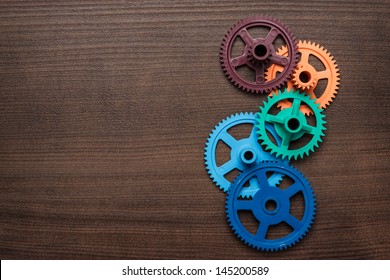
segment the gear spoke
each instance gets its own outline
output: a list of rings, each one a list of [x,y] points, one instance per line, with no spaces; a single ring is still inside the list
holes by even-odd
[[[285,66],[289,64],[290,60],[290,58],[289,57],[281,56],[283,55],[274,54],[269,58],[270,62],[283,66]]]
[[[231,135],[227,132],[224,132],[220,137],[220,139],[224,142],[230,147],[232,148],[237,142],[237,140]]]
[[[249,181],[250,181],[250,187],[253,188],[258,188],[259,190],[259,183],[256,177],[252,177]]]
[[[327,79],[329,80],[331,76],[331,75],[330,71],[326,70],[322,70],[324,71],[317,72],[317,75],[318,79]]]
[[[301,185],[298,183],[296,182],[294,183],[285,190],[284,189],[284,194],[287,195],[288,198],[290,198],[300,191],[301,191]]]
[[[231,65],[236,68],[240,66],[245,65],[248,63],[248,59],[246,54],[244,54],[235,58],[231,59]]]
[[[250,134],[249,139],[253,139],[253,140],[257,141],[258,137],[257,129],[255,125],[254,125],[252,129]]]
[[[234,203],[236,211],[237,210],[252,210],[254,205],[253,200],[240,200],[236,199]]]
[[[258,180],[260,186],[266,187],[270,187],[267,176],[266,175],[266,171],[263,169],[256,173],[256,176]]]
[[[261,63],[255,67],[256,77],[256,83],[259,84],[263,84],[265,81],[265,74],[264,65]]]
[[[290,142],[290,141],[292,134],[288,133],[289,134],[285,134],[282,140],[281,147],[281,148],[288,149]]]
[[[300,64],[301,63],[309,64],[309,53],[307,52],[301,52]]]
[[[300,99],[295,98],[292,105],[292,114],[294,115],[298,115],[299,109],[300,109],[301,101]]]
[[[306,124],[302,126],[302,131],[303,129],[306,133],[314,135],[316,132],[316,127]]]
[[[274,42],[276,38],[280,33],[277,29],[273,28],[272,28],[267,35],[264,41],[266,43],[264,44],[270,45]]]
[[[285,218],[285,222],[294,228],[294,230],[297,230],[303,226],[303,223],[296,218],[290,214]]]
[[[265,120],[266,122],[275,123],[283,124],[284,122],[284,120],[280,118],[275,115],[269,114],[267,114],[265,118]]]
[[[225,175],[231,171],[236,168],[235,163],[233,160],[229,160],[229,161],[225,163],[218,168],[218,173],[222,175]]]
[[[260,226],[259,224],[258,229],[255,235],[255,238],[259,240],[264,240],[266,236],[266,234],[268,230],[269,225],[268,224],[264,222],[260,222]]]
[[[246,28],[245,28],[241,29],[241,30],[239,34],[240,38],[243,40],[246,45],[250,45],[252,44],[254,40],[253,39],[249,33]]]

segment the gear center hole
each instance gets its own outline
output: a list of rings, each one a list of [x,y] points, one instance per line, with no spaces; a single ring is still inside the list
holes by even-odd
[[[288,124],[287,124],[289,129],[293,131],[297,130],[299,128],[300,124],[299,120],[295,118],[290,118],[292,119],[288,120]]]
[[[256,46],[254,52],[255,50],[255,55],[258,57],[264,57],[267,53],[267,47],[264,45],[260,44]]]
[[[304,71],[300,73],[299,78],[302,83],[306,83],[310,81],[311,77],[310,73],[306,71]]]
[[[277,204],[275,200],[271,199],[267,201],[265,205],[265,208],[269,211],[273,211],[277,208]]]
[[[249,151],[246,151],[244,154],[244,158],[249,161],[252,160],[254,155],[253,156],[253,152]]]

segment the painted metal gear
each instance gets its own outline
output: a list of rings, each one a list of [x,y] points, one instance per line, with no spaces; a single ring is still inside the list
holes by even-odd
[[[297,63],[298,57],[296,42],[295,38],[291,31],[281,22],[270,17],[262,16],[256,16],[243,19],[233,25],[224,36],[221,46],[220,57],[223,70],[228,78],[232,83],[240,88],[253,93],[267,92],[278,89],[285,84],[292,74]],[[282,69],[281,74],[271,80],[265,80],[265,70],[273,65],[279,65]],[[277,38],[281,38],[286,45],[289,51],[287,56],[282,56],[276,53],[275,46],[275,42]],[[250,32],[254,28],[266,28],[270,31],[262,38],[253,38]],[[239,38],[244,42],[244,47],[242,54],[235,56],[232,51],[233,46]],[[253,72],[253,78],[248,77],[241,75],[238,69],[245,66]]]
[[[255,127],[256,119],[254,113],[240,113],[231,116],[225,119],[217,125],[211,133],[206,143],[204,156],[206,168],[211,179],[226,193],[229,189],[232,183],[225,176],[230,172],[235,169],[243,171],[265,160],[277,160],[277,158],[268,152],[264,151],[258,141],[257,128]],[[220,165],[217,164],[217,146],[221,140],[230,148],[230,156],[228,161]],[[247,138],[235,139],[229,132],[230,129],[243,125],[252,125],[253,127]],[[259,186],[254,182],[252,185],[244,190],[241,195],[244,197],[250,197],[258,190]],[[276,138],[278,144],[281,142],[276,133],[272,125],[266,124],[265,130]],[[274,174],[269,180],[269,184],[275,186],[282,178],[281,174]]]
[[[226,207],[227,219],[235,234],[246,244],[259,250],[270,251],[277,251],[285,249],[292,246],[301,240],[308,232],[314,220],[316,212],[316,205],[314,193],[307,179],[296,169],[288,165],[277,162],[265,162],[245,171],[234,181],[226,199]],[[285,178],[289,178],[294,182],[284,189],[270,185],[266,174],[275,173],[283,174]],[[304,211],[301,219],[291,213],[291,198],[300,192],[302,193],[304,202]],[[270,227],[278,225],[282,223],[286,223],[291,227],[292,231],[277,239],[267,237]],[[258,224],[255,232],[249,230],[242,222],[239,215],[239,211],[251,211]],[[257,181],[260,187],[259,191],[250,199],[241,199],[240,194],[248,182],[253,180]]]
[[[316,99],[316,103],[322,108],[328,107],[335,97],[339,86],[340,76],[338,66],[333,58],[328,51],[321,46],[313,42],[299,41],[298,44],[298,51],[301,55],[300,61],[298,63],[297,67],[293,73],[291,81],[288,81],[287,86],[288,89],[296,88],[305,91],[305,93]],[[272,80],[284,69],[277,65],[273,65],[266,70],[266,80]],[[327,81],[327,85],[322,91],[317,93],[318,98],[314,92],[318,84],[318,82],[323,79]],[[320,70],[318,65],[313,65],[309,63],[309,56],[313,56],[319,60],[323,65]],[[292,104],[287,99],[278,104],[281,109],[290,108]],[[302,105],[300,109],[302,113],[309,115],[313,113],[308,106]],[[287,46],[282,46],[277,53],[283,56],[287,56],[288,52]]]
[[[283,158],[294,159],[302,158],[312,152],[314,152],[314,147],[318,147],[319,143],[322,142],[321,136],[325,136],[324,131],[326,130],[325,125],[325,115],[322,113],[323,109],[318,108],[318,104],[307,95],[298,91],[290,90],[286,90],[282,93],[280,90],[277,95],[269,96],[267,101],[264,102],[262,107],[260,107],[260,111],[257,115],[257,124],[260,143],[268,150],[272,153]],[[280,145],[271,139],[265,128],[267,124],[273,124],[277,135],[283,140]],[[299,110],[301,105],[306,105],[314,112],[315,124],[310,124],[307,116]],[[287,101],[292,99],[292,107],[280,111],[275,115],[273,110],[279,102]],[[291,147],[292,142],[302,139],[307,133],[309,137],[304,143],[297,143],[302,145],[298,147]]]

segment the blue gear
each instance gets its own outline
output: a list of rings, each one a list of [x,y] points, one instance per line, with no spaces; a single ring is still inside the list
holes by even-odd
[[[303,238],[307,233],[313,223],[316,210],[316,204],[314,194],[309,182],[298,170],[286,164],[278,162],[264,162],[240,174],[232,185],[226,200],[226,210],[228,222],[237,236],[246,244],[259,250],[270,251],[276,251],[285,249],[292,246]],[[238,212],[243,210],[252,211],[253,215],[260,224],[255,235],[249,232],[240,221],[238,216]],[[304,200],[304,213],[302,219],[299,220],[290,214],[290,198],[299,192],[302,192]],[[286,189],[273,186],[268,183],[267,172],[276,172],[291,178],[295,182]],[[267,239],[266,237],[269,226],[281,224],[283,221],[292,227],[293,231],[285,236],[278,239]],[[254,195],[252,199],[240,199],[240,194],[247,182],[253,180],[258,180],[261,189]],[[265,205],[271,202],[275,205],[273,210]]]
[[[272,155],[268,152],[264,151],[258,141],[257,130],[255,126],[257,122],[254,113],[240,113],[228,117],[217,125],[208,138],[205,149],[205,162],[206,168],[210,177],[224,192],[228,191],[232,183],[224,177],[226,174],[235,169],[240,171],[244,171],[266,160],[277,160],[276,156]],[[218,141],[222,141],[228,145],[231,149],[230,160],[220,166],[217,165],[216,160],[216,152]],[[236,140],[228,131],[230,128],[244,124],[249,124],[254,126],[248,138]],[[259,187],[254,181],[249,188],[245,188],[241,194],[244,197],[250,197],[256,193]],[[275,139],[280,145],[281,141],[271,124],[266,124],[266,129]],[[279,183],[282,178],[282,174],[274,174],[269,180],[269,184],[275,186]]]

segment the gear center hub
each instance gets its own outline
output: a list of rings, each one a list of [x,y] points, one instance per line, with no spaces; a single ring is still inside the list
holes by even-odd
[[[249,165],[254,163],[255,161],[256,163],[257,156],[254,150],[248,147],[247,147],[243,149],[242,150],[240,153],[240,159],[244,164],[248,164]]]
[[[265,204],[265,209],[270,212],[272,213],[276,210],[277,206],[277,204],[275,200],[271,199],[270,199],[266,201]]]
[[[303,89],[314,89],[316,86],[318,82],[318,78],[316,69],[313,66],[300,64],[298,67],[298,69],[293,75],[293,79],[295,82],[296,86]]]
[[[306,71],[302,71],[299,75],[299,80],[303,83],[309,83],[311,79],[311,75],[310,72]]]
[[[286,121],[288,122],[285,122],[285,126],[286,130],[290,132],[291,133],[295,133],[299,131],[302,127],[302,125],[299,119],[294,117],[291,117],[291,118]]]
[[[264,199],[262,204],[262,208],[265,213],[269,215],[273,215],[277,214],[280,208],[280,203],[276,198],[272,197],[267,197],[269,198]]]
[[[255,44],[253,56],[258,60],[265,60],[269,55],[269,50],[266,45],[265,45],[262,43],[258,43],[256,46]]]

